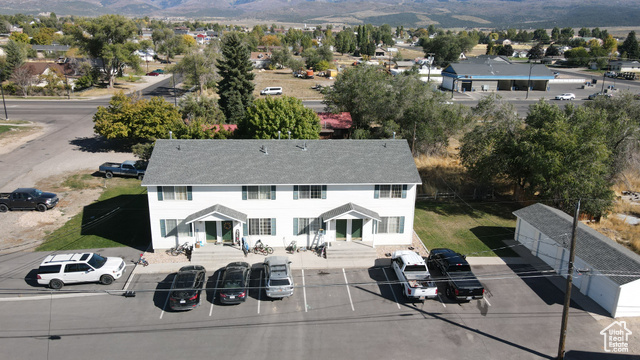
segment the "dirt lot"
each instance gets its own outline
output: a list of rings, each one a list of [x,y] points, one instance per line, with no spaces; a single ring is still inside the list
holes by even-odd
[[[317,84],[324,86],[328,86],[332,85],[334,81],[324,77],[317,76],[313,79],[303,79],[294,77],[290,69],[282,69],[280,70],[255,70],[255,87],[254,96],[257,98],[264,97],[260,95],[260,91],[266,87],[278,86],[283,88],[283,95],[295,97],[301,100],[322,100],[322,94],[318,91],[310,88]]]

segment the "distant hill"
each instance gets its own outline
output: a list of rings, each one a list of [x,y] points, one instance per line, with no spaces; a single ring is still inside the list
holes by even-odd
[[[110,13],[132,16],[161,16],[224,19],[250,19],[267,23],[273,21],[315,24],[352,24],[367,23],[411,27],[434,25],[446,28],[458,27],[521,28],[582,27],[639,26],[640,10],[636,0],[618,0],[614,1],[596,0],[385,0],[360,1],[356,0],[0,0],[0,14],[23,13],[33,14],[52,11],[59,15],[95,16]]]

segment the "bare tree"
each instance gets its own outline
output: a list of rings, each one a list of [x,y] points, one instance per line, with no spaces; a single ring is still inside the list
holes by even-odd
[[[24,66],[14,70],[12,74],[10,79],[16,84],[17,88],[19,88],[23,96],[27,97],[29,89],[33,84],[35,80],[35,75],[32,68],[28,66]]]

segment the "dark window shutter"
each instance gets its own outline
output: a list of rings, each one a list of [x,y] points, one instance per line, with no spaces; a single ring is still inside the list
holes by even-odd
[[[298,192],[299,187],[298,185],[294,185],[293,195],[293,199],[296,200],[298,199]]]
[[[190,201],[193,199],[192,194],[192,186],[187,186],[187,200]]]
[[[192,237],[193,235],[193,223],[190,223],[186,225],[190,226],[189,227],[189,237]]]
[[[327,187],[326,185],[322,185],[321,196],[322,199],[326,199],[327,197]]]
[[[380,185],[375,185],[374,196],[375,199],[378,199],[380,195]]]
[[[166,237],[166,227],[165,220],[163,219],[160,220],[160,225],[161,235],[162,237]]]
[[[247,223],[243,223],[243,236],[247,236],[248,234],[248,225]]]
[[[404,184],[402,186],[402,198],[406,198],[407,194],[407,186],[408,185]]]
[[[276,200],[276,187],[277,186],[273,185],[271,187],[271,200]]]
[[[276,218],[271,218],[271,235],[274,236],[276,235]]]
[[[242,186],[242,200],[247,200],[247,186]]]
[[[162,186],[158,186],[157,189],[157,193],[158,201],[163,201],[163,191]]]
[[[294,236],[298,235],[298,218],[293,218],[293,234]]]
[[[399,223],[399,233],[404,233],[404,224],[405,218],[403,215],[401,218],[400,216]]]

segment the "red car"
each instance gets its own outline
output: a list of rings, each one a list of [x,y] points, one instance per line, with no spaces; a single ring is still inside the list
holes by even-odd
[[[145,75],[147,76],[157,76],[161,75],[157,72],[150,72]]]

